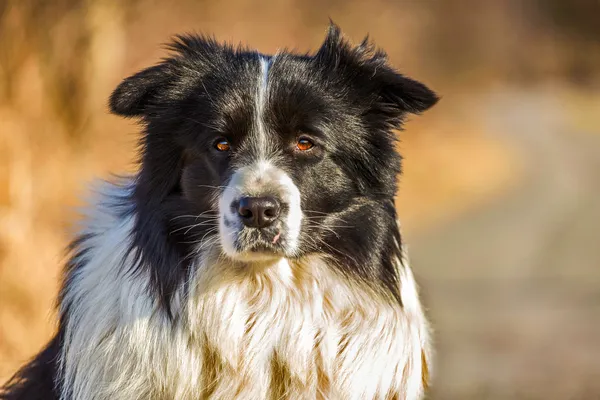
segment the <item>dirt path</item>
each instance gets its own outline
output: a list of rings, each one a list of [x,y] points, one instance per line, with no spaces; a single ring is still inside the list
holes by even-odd
[[[600,135],[574,131],[563,117],[561,105],[545,93],[529,94],[505,92],[486,101],[485,117],[494,128],[501,127],[506,134],[503,138],[523,152],[526,176],[516,189],[493,202],[460,217],[435,231],[410,239],[411,260],[421,283],[436,333],[437,362],[435,399],[600,399]]]

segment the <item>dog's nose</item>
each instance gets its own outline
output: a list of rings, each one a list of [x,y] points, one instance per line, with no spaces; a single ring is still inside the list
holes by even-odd
[[[256,228],[263,228],[272,224],[280,214],[280,204],[278,200],[272,197],[244,197],[240,199],[238,207],[238,213],[241,219],[246,226]]]

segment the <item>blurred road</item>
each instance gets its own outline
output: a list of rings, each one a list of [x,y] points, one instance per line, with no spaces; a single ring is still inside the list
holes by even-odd
[[[414,238],[409,238],[411,262],[420,281],[435,332],[437,364],[434,399],[600,399],[600,136],[599,132],[578,132],[570,127],[559,102],[549,93],[503,92],[481,102],[486,108],[481,111],[491,126],[503,128],[503,140],[521,150],[525,165],[525,178],[508,193],[436,230]]]

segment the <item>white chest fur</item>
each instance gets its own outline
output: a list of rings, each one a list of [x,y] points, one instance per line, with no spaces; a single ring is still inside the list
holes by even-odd
[[[62,362],[64,387],[63,397],[78,399],[288,399],[420,399],[423,391],[424,355],[427,348],[427,331],[410,268],[400,265],[402,306],[395,305],[360,285],[337,275],[324,259],[317,257],[293,265],[284,259],[255,271],[218,258],[206,256],[195,269],[188,294],[178,293],[174,299],[175,320],[169,320],[147,293],[148,277],[141,274],[127,275],[120,260],[127,248],[127,239],[132,221],[125,220],[95,237],[88,263],[82,267],[69,286],[65,299],[69,309]]]

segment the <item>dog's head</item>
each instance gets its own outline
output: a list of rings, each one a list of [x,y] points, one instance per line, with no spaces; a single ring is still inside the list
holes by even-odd
[[[385,251],[387,240],[381,236],[395,218],[393,202],[400,165],[394,129],[399,127],[407,113],[420,113],[435,104],[437,96],[424,85],[398,73],[387,64],[385,54],[376,50],[366,41],[355,47],[343,39],[338,28],[332,24],[323,46],[313,55],[297,55],[282,51],[272,56],[219,44],[213,40],[196,36],[180,36],[170,46],[173,54],[159,64],[127,78],[113,93],[110,102],[112,112],[127,117],[139,117],[145,126],[142,156],[142,168],[137,181],[135,200],[138,213],[137,243],[153,264],[164,264],[156,275],[163,281],[177,281],[176,262],[207,246],[218,246],[225,256],[243,263],[280,258],[301,258],[314,253],[323,253],[337,258],[344,257],[357,264],[354,269],[377,276],[386,274],[367,258]]]

